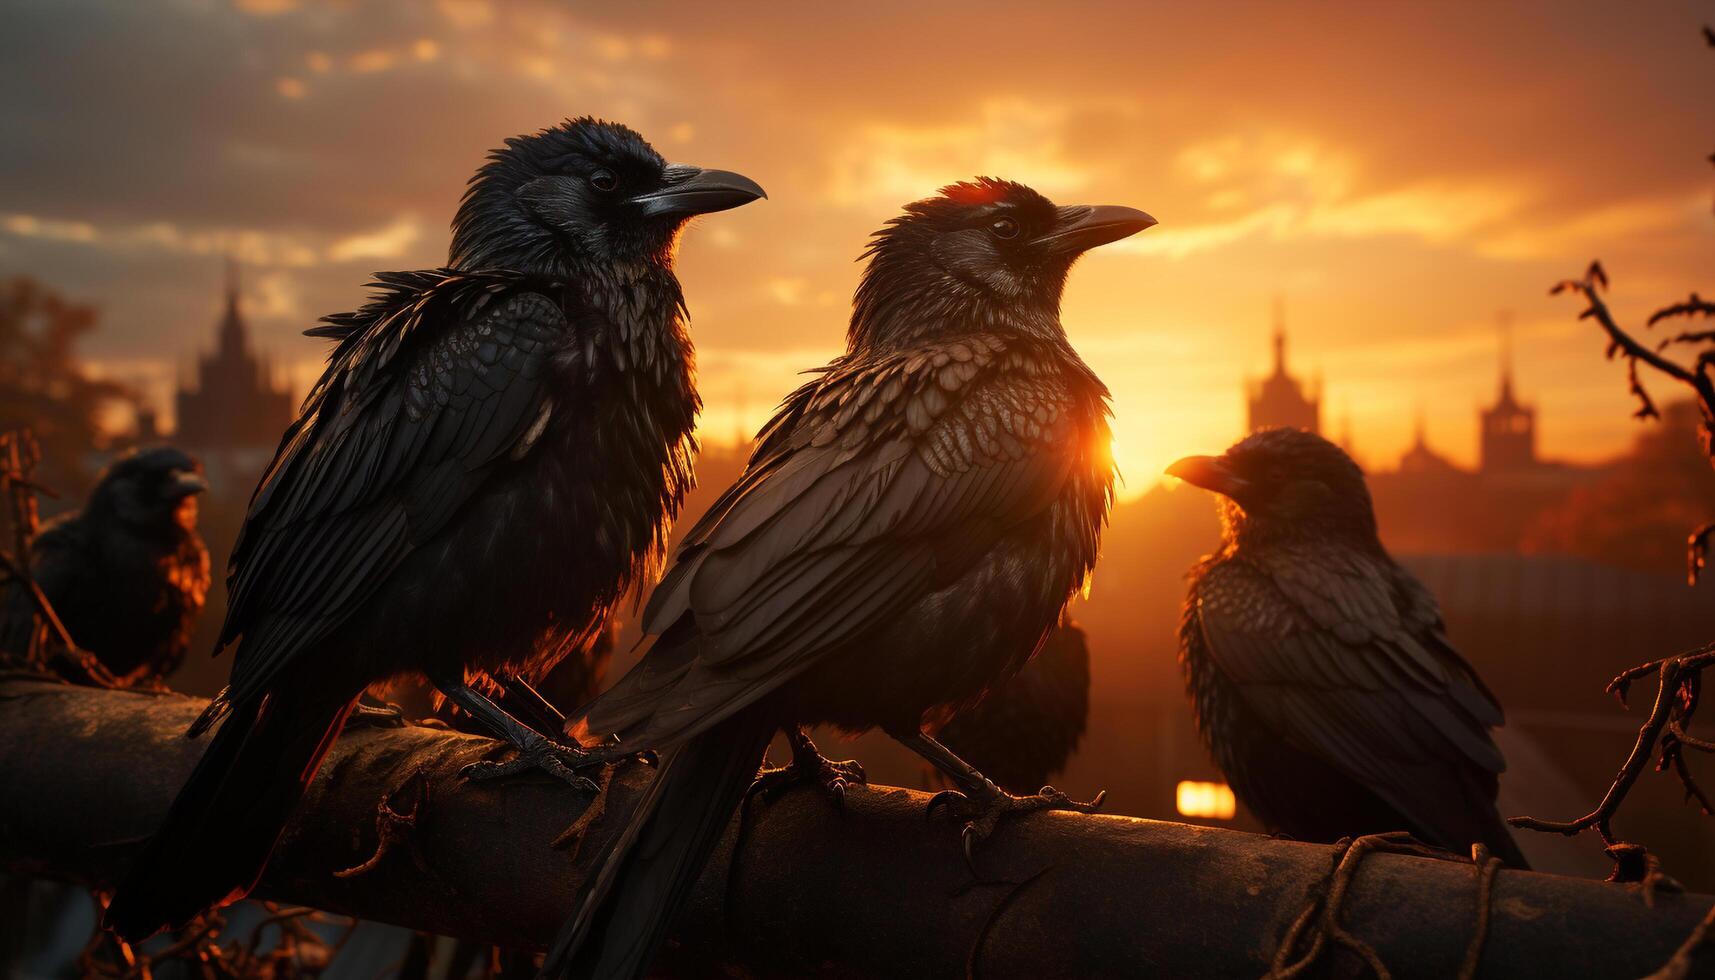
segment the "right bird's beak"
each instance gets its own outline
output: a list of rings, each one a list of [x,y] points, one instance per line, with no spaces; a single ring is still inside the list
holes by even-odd
[[[1165,472],[1194,486],[1220,494],[1236,500],[1250,488],[1250,483],[1237,475],[1228,465],[1224,457],[1198,455],[1180,459],[1169,466]]]
[[[208,480],[201,474],[195,471],[183,470],[175,473],[171,492],[174,497],[181,498],[203,493],[209,489]]]
[[[1124,206],[1070,206],[1058,208],[1058,219],[1052,230],[1036,239],[1036,243],[1069,254],[1077,254],[1092,248],[1128,237],[1157,224],[1156,219],[1142,211]]]
[[[767,196],[762,187],[748,177],[729,171],[704,169],[688,165],[675,164],[667,168],[664,174],[667,186],[632,198],[648,217],[686,217],[732,209]]]

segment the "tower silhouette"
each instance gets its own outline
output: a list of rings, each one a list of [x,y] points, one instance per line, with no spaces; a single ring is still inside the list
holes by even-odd
[[[1494,404],[1480,410],[1480,470],[1485,473],[1514,473],[1532,469],[1538,465],[1536,454],[1535,407],[1521,403],[1516,397],[1513,374],[1511,335],[1511,313],[1503,312],[1500,316],[1500,363],[1498,392]]]
[[[1277,297],[1275,301],[1273,338],[1274,360],[1272,372],[1263,379],[1250,382],[1247,387],[1248,432],[1268,427],[1300,428],[1320,434],[1320,385],[1305,386],[1289,372],[1287,364],[1287,342],[1282,301]]]
[[[238,262],[228,259],[225,310],[217,327],[215,349],[197,359],[192,384],[182,382],[176,396],[176,442],[203,451],[274,447],[296,415],[290,391],[275,382],[270,364],[252,348],[248,326],[242,315]]]

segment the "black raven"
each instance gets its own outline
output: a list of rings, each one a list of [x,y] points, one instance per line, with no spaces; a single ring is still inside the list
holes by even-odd
[[[476,774],[491,775],[534,766],[577,781],[562,759],[578,753],[549,741],[562,719],[527,683],[592,635],[618,597],[651,570],[690,479],[697,402],[683,297],[672,267],[679,232],[692,215],[735,207],[763,195],[760,186],[737,174],[666,163],[638,134],[623,126],[585,118],[507,141],[474,176],[453,224],[449,269],[379,275],[379,297],[356,313],[331,317],[309,333],[337,340],[328,364],[260,482],[230,563],[230,610],[219,642],[236,647],[230,683],[190,733],[227,719],[107,911],[107,925],[133,939],[242,895],[257,881],[279,832],[365,686],[406,671],[424,674],[458,705],[518,746],[518,759]],[[464,683],[467,671],[494,675],[519,705],[515,716]]]
[[[1002,788],[1028,793],[1063,771],[1086,731],[1089,713],[1091,672],[1090,653],[1085,632],[1068,618],[1049,634],[1040,651],[1010,679],[992,688],[978,704],[960,711],[935,734],[938,740],[985,773]]]
[[[618,736],[618,750],[659,748],[660,768],[625,831],[608,851],[546,961],[545,974],[621,978],[641,975],[756,771],[775,729],[794,736],[800,776],[831,781],[845,776],[810,747],[801,727],[825,722],[853,732],[878,726],[944,770],[960,788],[971,834],[985,833],[1003,814],[1073,804],[1058,792],[1011,797],[922,731],[925,716],[972,700],[1031,658],[1093,566],[1111,498],[1112,469],[1106,389],[1070,346],[1059,320],[1060,297],[1069,269],[1081,252],[1155,224],[1141,211],[1115,207],[1059,207],[1021,184],[982,178],[913,204],[871,240],[844,353],[789,397],[762,434],[744,473],[683,539],[672,566],[647,604],[642,624],[655,641],[641,662],[592,705],[585,720],[591,733]]]
[[[1192,570],[1180,631],[1180,657],[1201,735],[1240,800],[1273,831],[1317,842],[1403,829],[1427,843],[1462,852],[1478,841],[1515,868],[1527,865],[1496,810],[1497,782],[1505,763],[1490,734],[1503,720],[1500,704],[1448,641],[1436,600],[1382,546],[1363,472],[1337,445],[1302,429],[1265,429],[1232,446],[1223,457],[1191,457],[1172,464],[1167,473],[1221,495],[1224,545]]]
[[[103,471],[82,510],[59,517],[44,527],[31,544],[31,575],[78,647],[89,652],[121,683],[153,683],[178,668],[184,658],[210,582],[209,555],[197,531],[197,498],[208,486],[195,459],[176,449],[160,448],[120,455]],[[11,655],[27,653],[35,627],[36,603],[20,582],[8,586],[0,642]]]

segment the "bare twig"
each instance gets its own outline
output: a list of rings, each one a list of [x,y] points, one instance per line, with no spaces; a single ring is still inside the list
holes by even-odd
[[[1687,746],[1704,751],[1715,751],[1715,744],[1685,734],[1698,705],[1702,670],[1715,662],[1715,642],[1685,653],[1631,668],[1612,679],[1606,689],[1625,703],[1631,683],[1654,672],[1658,678],[1658,691],[1649,716],[1639,730],[1631,752],[1600,803],[1589,813],[1570,821],[1549,821],[1528,816],[1508,817],[1508,824],[1519,828],[1572,836],[1594,827],[1613,854],[1631,852],[1625,849],[1639,847],[1616,838],[1611,823],[1628,793],[1652,758],[1658,758],[1657,771],[1673,770],[1690,798],[1698,800],[1706,814],[1712,811],[1710,801],[1685,764],[1683,749]],[[1626,871],[1617,856],[1615,880],[1641,880]]]
[[[1610,359],[1619,356],[1627,359],[1629,387],[1641,404],[1636,414],[1640,417],[1655,417],[1659,415],[1653,400],[1637,375],[1638,364],[1642,364],[1694,390],[1707,411],[1709,406],[1715,406],[1715,386],[1703,364],[1696,371],[1663,356],[1640,342],[1619,326],[1600,294],[1608,287],[1607,275],[1599,261],[1593,261],[1582,278],[1562,280],[1550,289],[1551,295],[1574,291],[1586,301],[1586,309],[1580,313],[1580,319],[1594,319],[1603,329],[1609,340],[1607,355]]]
[[[67,678],[90,686],[119,687],[122,683],[91,654],[77,645],[30,570],[31,547],[40,528],[37,494],[54,495],[32,479],[41,458],[39,447],[29,429],[0,433],[0,495],[6,496],[13,533],[13,547],[10,553],[0,547],[0,580],[16,580],[31,599],[38,623],[32,628],[25,666],[45,672],[52,662],[60,661]]]
[[[1617,840],[1612,829],[1613,818],[1646,764],[1655,756],[1657,772],[1672,770],[1690,799],[1696,800],[1706,815],[1715,808],[1692,774],[1684,756],[1685,748],[1715,752],[1715,744],[1686,733],[1699,702],[1702,670],[1715,660],[1715,643],[1687,653],[1631,668],[1613,679],[1607,688],[1624,702],[1630,683],[1652,672],[1659,677],[1655,702],[1626,760],[1601,802],[1589,813],[1572,821],[1547,821],[1526,816],[1508,819],[1512,826],[1570,836],[1595,827],[1615,860],[1615,880],[1642,880],[1647,900],[1666,877],[1643,846]],[[1715,466],[1715,346],[1715,330],[1686,330],[1650,349],[1620,326],[1602,298],[1610,283],[1601,262],[1592,261],[1581,278],[1563,280],[1552,287],[1551,294],[1575,292],[1586,301],[1580,319],[1595,319],[1607,336],[1606,357],[1626,359],[1628,385],[1639,406],[1635,414],[1642,419],[1660,417],[1654,402],[1638,373],[1640,364],[1694,391],[1701,415],[1700,440]],[[1692,291],[1686,300],[1659,308],[1646,320],[1646,328],[1671,320],[1715,317],[1715,304]],[[1694,586],[1707,562],[1715,524],[1704,524],[1687,538],[1687,577]],[[1690,367],[1662,355],[1669,346],[1704,345]],[[1703,37],[1715,47],[1715,29],[1703,26]]]
[[[429,797],[428,783],[418,774],[413,774],[400,789],[381,798],[376,807],[375,823],[377,832],[376,848],[368,858],[356,865],[334,872],[335,878],[351,878],[365,874],[377,867],[392,851],[401,846],[409,850],[412,860],[420,870],[432,875],[432,871],[414,837],[418,818]],[[408,808],[402,811],[394,805],[396,797],[408,795],[411,801]]]
[[[1646,325],[1652,327],[1664,320],[1674,318],[1715,317],[1715,303],[1701,298],[1696,292],[1692,292],[1686,301],[1668,305],[1657,310],[1646,320]]]

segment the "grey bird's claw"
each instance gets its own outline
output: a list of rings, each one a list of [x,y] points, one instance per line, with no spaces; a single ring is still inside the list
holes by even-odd
[[[556,744],[543,739],[518,750],[514,758],[501,762],[484,760],[467,765],[460,770],[460,776],[472,781],[490,781],[533,771],[540,771],[575,788],[593,795],[599,792],[599,784],[575,771],[590,764],[587,755],[576,748]]]

